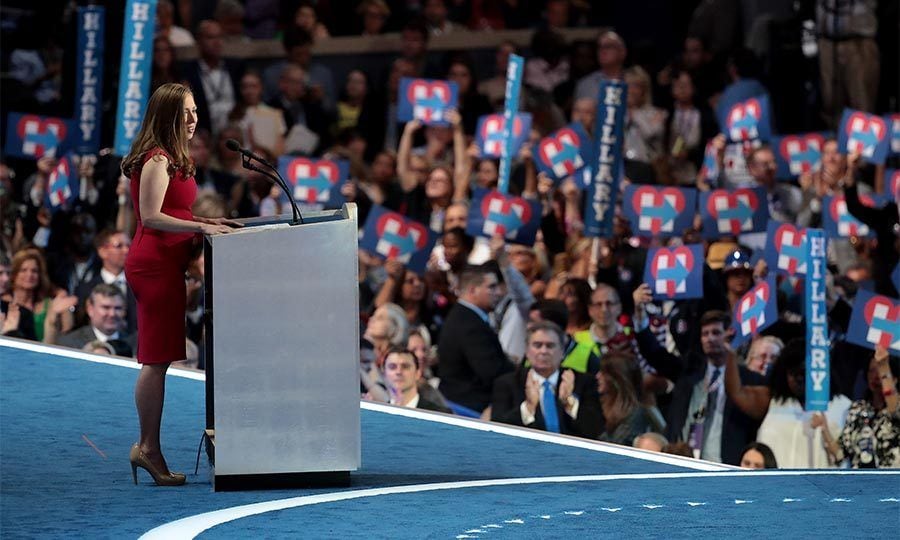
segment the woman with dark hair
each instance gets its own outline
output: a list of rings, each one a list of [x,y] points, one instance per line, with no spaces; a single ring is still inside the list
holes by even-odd
[[[398,260],[385,261],[385,268],[387,275],[387,279],[376,297],[374,302],[377,307],[390,302],[400,306],[405,311],[409,324],[413,327],[424,327],[432,341],[436,341],[440,321],[436,319],[429,305],[429,292],[423,279],[416,273],[406,268]]]
[[[596,376],[601,408],[605,423],[603,433],[599,436],[599,440],[629,446],[636,436],[651,430],[653,425],[647,412],[641,402],[642,372],[635,357],[617,352],[612,352],[605,355]]]
[[[579,278],[569,278],[561,287],[559,295],[559,299],[565,302],[567,308],[569,313],[569,321],[565,331],[572,336],[577,332],[587,330],[592,322],[588,310],[590,302],[591,290],[590,284],[586,280]]]
[[[471,61],[467,56],[461,54],[453,56],[448,65],[447,79],[456,83],[458,87],[458,100],[459,106],[458,110],[462,118],[463,131],[467,135],[473,135],[476,130],[479,117],[483,115],[490,114],[492,110],[488,99],[477,91],[477,83]]]
[[[167,37],[159,35],[153,39],[153,53],[151,75],[151,84],[150,91],[152,92],[160,86],[167,83],[174,83],[179,81],[179,77],[175,67],[175,51],[174,47]]]
[[[337,103],[335,123],[332,127],[332,133],[335,137],[344,130],[352,128],[357,128],[364,109],[367,104],[367,98],[369,94],[369,83],[367,75],[361,69],[354,69],[348,73],[343,89]]]
[[[848,459],[852,468],[893,468],[900,467],[900,410],[898,396],[898,376],[900,376],[900,365],[896,358],[889,357],[887,350],[882,347],[878,347],[869,364],[867,375],[868,384],[863,399],[855,401],[851,404],[844,427],[836,440],[834,440],[822,414],[818,412],[813,418],[812,425],[817,428],[821,428],[826,450],[829,456],[836,464]]]
[[[778,468],[777,461],[771,448],[765,444],[758,442],[752,442],[745,447],[742,453],[740,467],[746,469],[774,469]]]
[[[170,472],[160,448],[160,428],[167,370],[171,362],[186,359],[185,315],[186,303],[185,275],[199,233],[212,235],[229,232],[238,223],[222,218],[202,218],[192,215],[191,207],[198,191],[194,178],[195,168],[189,156],[189,142],[197,126],[197,109],[191,90],[185,85],[168,83],[157,89],[150,98],[142,125],[122,163],[123,174],[130,178],[137,229],[125,265],[126,279],[137,300],[139,333],[137,357],[142,366],[135,387],[135,400],[140,423],[140,441],[132,447],[130,457],[134,480],[137,484],[137,467],[145,468],[157,485],[174,486],[185,484],[185,474]]]
[[[741,386],[736,357],[730,350],[727,355],[725,379],[726,391],[730,399],[746,414],[762,421],[757,434],[757,440],[768,445],[782,468],[826,468],[832,466],[825,450],[822,433],[813,426],[814,413],[805,410],[806,372],[806,348],[804,339],[795,339],[788,343],[772,366],[772,371],[766,386],[756,385]],[[828,407],[821,421],[827,423],[830,429],[840,432],[843,428],[850,400],[837,389],[836,378],[833,374],[830,378],[831,386]]]

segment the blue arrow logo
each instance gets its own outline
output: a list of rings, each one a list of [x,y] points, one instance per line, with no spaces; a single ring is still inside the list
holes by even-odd
[[[24,139],[24,143],[31,143],[40,146],[42,146],[45,152],[50,149],[54,148],[58,146],[59,140],[55,134],[51,131],[47,130],[48,131],[26,133]]]
[[[642,208],[642,213],[646,216],[653,218],[660,219],[663,224],[673,220],[677,217],[678,212],[672,204],[664,197],[662,197],[662,206],[648,206]]]

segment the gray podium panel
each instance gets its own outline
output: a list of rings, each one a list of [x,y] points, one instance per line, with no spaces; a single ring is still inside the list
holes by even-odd
[[[355,207],[347,206],[334,219],[297,225],[277,224],[248,227],[230,234],[208,237],[207,249],[211,314],[212,378],[215,477],[353,471],[360,466],[359,352],[357,230]]]

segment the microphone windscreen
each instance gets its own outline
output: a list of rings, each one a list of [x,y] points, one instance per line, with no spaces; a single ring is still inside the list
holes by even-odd
[[[227,139],[225,143],[226,147],[230,150],[237,152],[240,151],[240,146],[238,142],[234,139]]]

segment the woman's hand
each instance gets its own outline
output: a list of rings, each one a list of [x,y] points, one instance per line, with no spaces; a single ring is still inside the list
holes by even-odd
[[[201,222],[201,233],[205,235],[210,235],[225,234],[230,233],[233,229],[231,226],[223,224],[205,222]],[[217,218],[220,219],[226,219],[224,218]]]
[[[384,266],[387,275],[397,283],[402,283],[405,273],[405,266],[399,261],[395,259],[385,261]]]
[[[0,313],[0,334],[7,334],[18,329],[20,320],[20,309],[17,303],[10,303],[6,314]]]
[[[57,316],[67,312],[73,313],[78,303],[78,298],[73,295],[68,295],[62,291],[51,301],[50,308],[51,313]]]
[[[194,216],[194,220],[201,223],[216,225],[225,225],[234,228],[241,228],[245,225],[237,221],[223,217],[210,218],[198,217]]]

